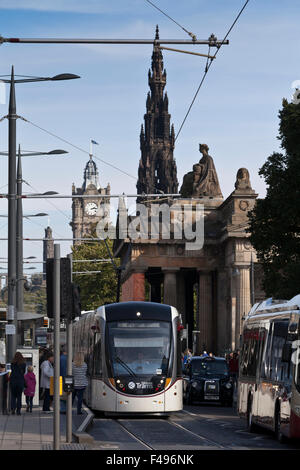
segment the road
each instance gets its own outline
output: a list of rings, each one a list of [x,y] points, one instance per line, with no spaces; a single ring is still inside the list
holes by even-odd
[[[277,442],[273,434],[266,430],[260,430],[256,433],[247,432],[245,421],[238,417],[233,409],[215,404],[204,404],[202,405],[185,406],[183,411],[174,413],[168,418],[155,417],[141,418],[121,418],[95,417],[93,427],[89,432],[97,442],[105,446],[123,450],[226,450],[300,450],[299,444],[292,442],[281,444]]]

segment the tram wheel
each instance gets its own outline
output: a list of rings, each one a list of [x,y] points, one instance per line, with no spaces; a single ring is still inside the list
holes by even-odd
[[[256,426],[253,422],[252,404],[252,399],[249,399],[247,411],[247,427],[249,432],[255,432],[256,428]]]
[[[281,429],[280,416],[280,409],[278,406],[275,415],[275,435],[277,440],[281,443],[285,443],[287,440],[286,436],[282,433]]]
[[[186,397],[186,401],[187,405],[191,405],[193,404],[193,400],[190,392],[188,392]]]

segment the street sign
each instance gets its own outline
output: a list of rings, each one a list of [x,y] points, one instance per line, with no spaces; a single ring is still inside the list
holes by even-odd
[[[15,335],[16,333],[15,325],[13,324],[9,324],[5,325],[5,334],[8,335]]]

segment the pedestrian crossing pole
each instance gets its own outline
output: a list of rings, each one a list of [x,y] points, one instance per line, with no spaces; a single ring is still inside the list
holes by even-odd
[[[73,347],[72,342],[72,318],[67,317],[66,321],[67,337],[67,375],[70,376],[72,375],[72,351]],[[72,392],[67,392],[66,407],[66,441],[71,444],[72,441]],[[72,281],[72,277],[73,265],[72,260],[73,258],[71,253],[66,256],[70,259],[71,273],[71,283]]]
[[[54,412],[53,423],[53,450],[60,450],[60,244],[54,244],[54,274],[53,291],[54,323],[54,387],[53,408]]]

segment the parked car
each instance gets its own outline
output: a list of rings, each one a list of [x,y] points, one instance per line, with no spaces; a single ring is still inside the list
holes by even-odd
[[[234,385],[230,375],[228,365],[225,359],[221,357],[209,357],[193,356],[185,367],[184,388],[184,399],[186,404],[192,404],[195,402],[207,402],[211,401],[215,402],[219,402],[223,405],[232,406]]]

